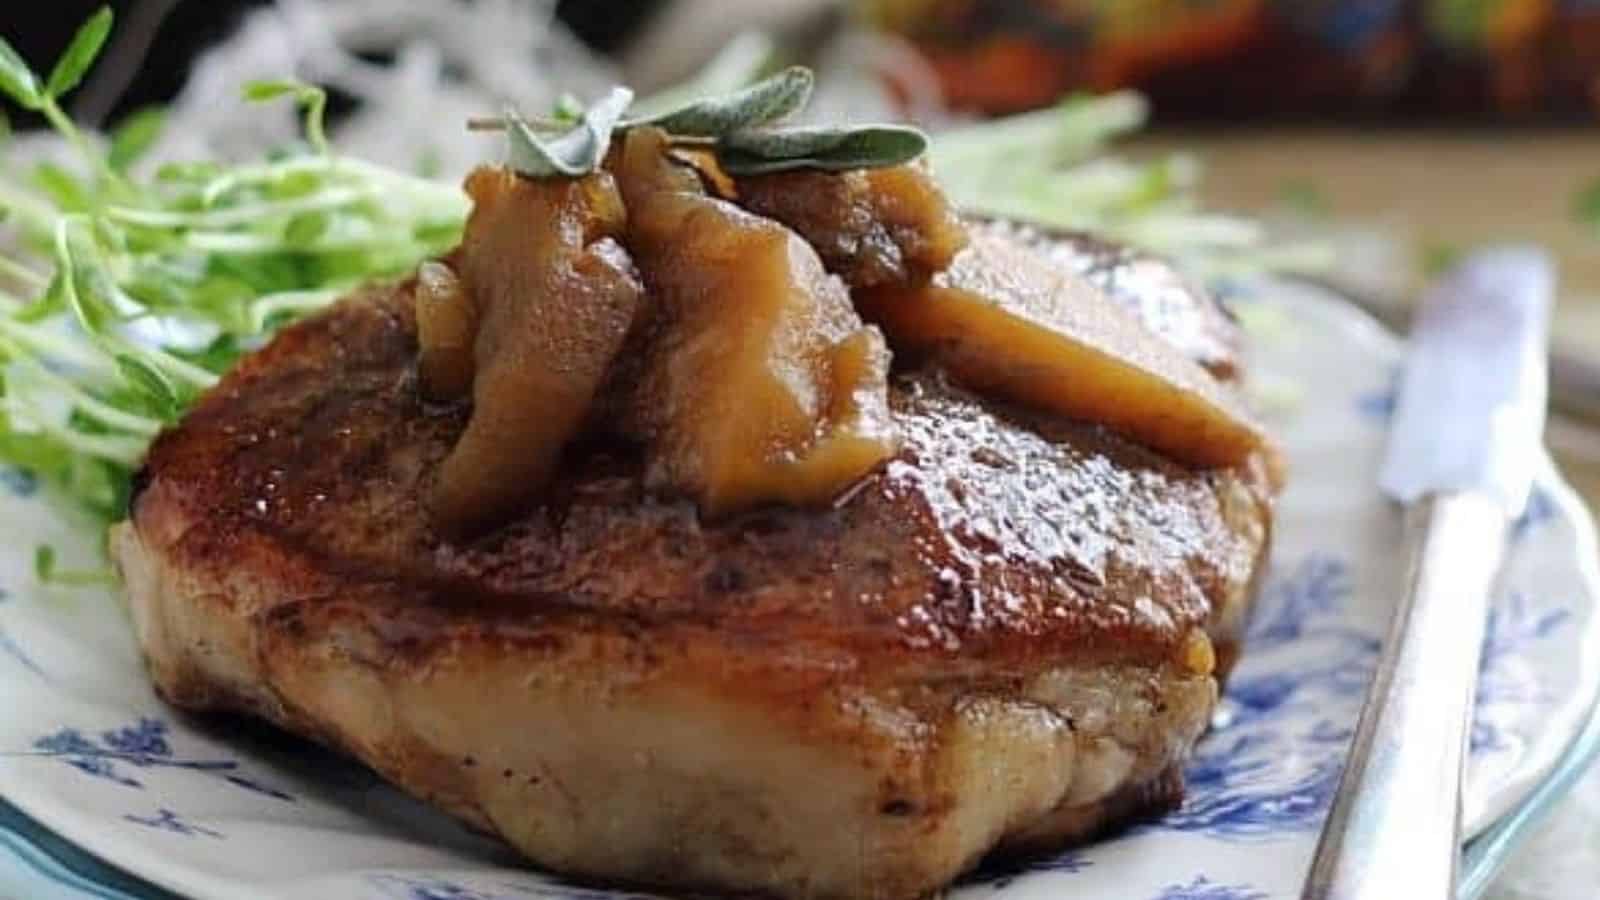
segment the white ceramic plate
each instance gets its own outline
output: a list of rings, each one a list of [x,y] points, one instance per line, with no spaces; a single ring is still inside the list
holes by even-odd
[[[637,897],[570,885],[518,866],[509,853],[385,787],[366,771],[273,731],[239,722],[189,719],[161,705],[145,681],[120,605],[110,592],[41,590],[31,576],[34,546],[55,543],[65,565],[95,560],[97,536],[68,523],[26,476],[4,471],[0,486],[0,795],[41,823],[102,858],[159,885],[200,898],[393,898],[399,900]],[[1254,368],[1279,399],[1296,394],[1276,423],[1290,450],[1294,478],[1281,506],[1273,568],[1214,731],[1202,741],[1189,770],[1189,800],[1179,813],[1121,836],[1010,872],[989,872],[965,881],[957,897],[1044,898],[1064,895],[1135,900],[1259,900],[1295,897],[1337,777],[1399,579],[1400,518],[1372,486],[1401,347],[1361,314],[1313,289],[1279,284],[1251,289],[1241,307],[1263,327]],[[1600,684],[1600,601],[1592,527],[1574,494],[1547,467],[1528,515],[1518,526],[1485,653],[1466,809],[1471,831],[1480,831],[1526,796],[1561,758],[1588,717]]]

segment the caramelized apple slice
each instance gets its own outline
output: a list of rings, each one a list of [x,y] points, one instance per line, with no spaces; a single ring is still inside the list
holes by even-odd
[[[419,349],[418,371],[422,389],[429,399],[440,402],[462,399],[470,393],[475,369],[473,356],[477,325],[477,313],[466,290],[453,270],[446,263],[430,260],[419,265],[414,293]]]
[[[579,431],[639,308],[644,292],[629,258],[615,238],[623,230],[624,212],[613,178],[603,172],[577,179],[526,179],[504,169],[481,168],[470,175],[465,186],[475,204],[455,259],[478,323],[473,349],[472,413],[466,429],[440,469],[431,505],[438,525],[450,534],[466,534],[501,522],[527,507],[545,486],[563,448]]]
[[[862,324],[841,281],[827,274],[815,252],[791,230],[705,194],[695,173],[668,157],[662,133],[642,128],[630,132],[614,165],[629,212],[627,242],[657,305],[646,358],[628,404],[634,432],[646,434],[652,446],[651,481],[692,494],[710,515],[770,502],[814,504],[829,502],[897,449],[887,407],[888,353],[880,333]]]
[[[918,281],[946,268],[967,242],[966,228],[926,167],[918,162],[891,167],[835,173],[807,169],[734,179],[739,203],[751,211],[791,227],[816,249],[827,269],[843,277],[853,288]]]
[[[1082,279],[1061,270],[1022,245],[990,233],[976,232],[951,267],[924,286],[888,285],[857,293],[857,302],[866,317],[883,325],[894,346],[931,354],[960,379],[978,389],[1073,418],[1100,423],[1173,458],[1200,467],[1235,466],[1266,445],[1266,435],[1235,396],[1198,365],[1141,326],[1139,322]]]
[[[1008,238],[1032,249],[1059,270],[1074,273],[1098,288],[1107,298],[1128,311],[1150,331],[1207,370],[1221,383],[1238,385],[1243,379],[1243,335],[1238,325],[1211,293],[1185,275],[1169,260],[1134,247],[1081,232],[1053,230],[1002,220],[968,222],[968,228]]]

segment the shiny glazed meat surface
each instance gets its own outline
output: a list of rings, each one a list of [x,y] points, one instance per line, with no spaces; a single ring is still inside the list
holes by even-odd
[[[263,537],[312,558],[325,557],[347,577],[406,578],[430,596],[426,617],[469,614],[521,628],[538,619],[615,615],[645,624],[757,628],[795,624],[784,636],[961,665],[977,658],[1027,661],[1062,653],[1153,662],[1173,657],[1191,628],[1205,626],[1215,601],[1247,582],[1263,535],[1238,523],[1260,523],[1267,500],[1239,473],[1190,471],[1087,426],[1001,414],[929,374],[901,378],[891,398],[906,446],[881,474],[871,476],[831,511],[764,509],[724,523],[701,523],[689,503],[655,499],[643,492],[636,461],[624,451],[598,446],[577,447],[565,460],[559,497],[493,536],[464,546],[442,541],[418,506],[434,467],[462,426],[458,411],[429,409],[416,397],[408,291],[376,292],[287,332],[260,354],[247,360],[151,451],[134,511],[175,504],[211,523],[203,533],[187,535],[186,547],[225,566],[233,543]]]
[[[827,510],[764,509],[703,521],[692,504],[646,491],[640,457],[625,445],[570,446],[545,504],[475,543],[451,544],[434,533],[423,507],[435,470],[466,423],[462,409],[424,404],[417,389],[413,285],[367,290],[286,331],[245,361],[153,446],[113,549],[127,582],[136,630],[158,689],[180,706],[248,710],[352,753],[392,780],[559,871],[626,882],[803,897],[909,898],[934,890],[993,851],[1052,849],[1178,802],[1182,762],[1207,721],[1268,543],[1271,499],[1260,469],[1192,471],[1089,426],[1023,414],[973,398],[930,371],[897,376],[889,394],[901,450]]]

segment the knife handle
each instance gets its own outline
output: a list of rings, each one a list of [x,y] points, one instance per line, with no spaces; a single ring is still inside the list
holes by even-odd
[[[1482,494],[1452,493],[1427,496],[1412,506],[1407,524],[1408,561],[1405,593],[1401,596],[1361,715],[1346,767],[1319,842],[1303,897],[1307,900],[1449,900],[1454,897],[1460,826],[1460,796],[1476,680],[1491,591],[1503,556],[1509,518],[1500,503]]]

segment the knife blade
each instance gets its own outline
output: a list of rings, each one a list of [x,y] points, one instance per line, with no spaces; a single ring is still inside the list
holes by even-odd
[[[1378,484],[1390,496],[1408,504],[1431,492],[1483,491],[1500,500],[1512,515],[1520,515],[1530,491],[1546,413],[1548,324],[1554,287],[1553,265],[1549,255],[1533,248],[1497,248],[1470,257],[1424,295],[1413,329]]]
[[[1532,247],[1503,247],[1475,253],[1426,291],[1414,324],[1378,483],[1385,493],[1406,505],[1406,579],[1303,893],[1305,900],[1444,900],[1454,897],[1460,830],[1460,797],[1478,664],[1492,589],[1503,555],[1509,524],[1526,506],[1539,460],[1546,405],[1548,331],[1555,276],[1550,255]]]

